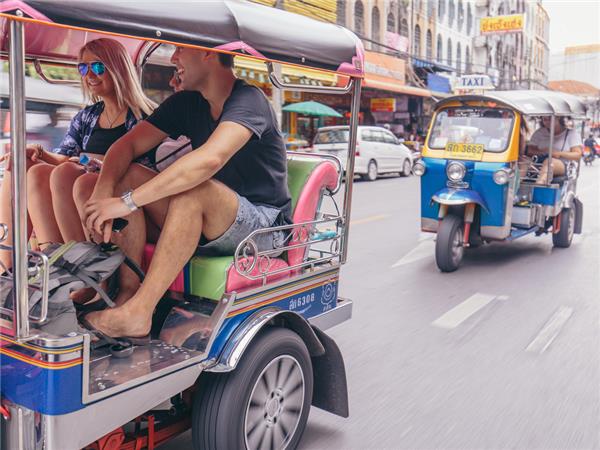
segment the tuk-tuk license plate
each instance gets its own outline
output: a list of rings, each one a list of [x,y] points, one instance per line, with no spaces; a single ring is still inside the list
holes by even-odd
[[[482,159],[484,150],[484,145],[482,144],[449,143],[445,146],[446,158],[449,159],[456,159],[475,160],[479,161]]]

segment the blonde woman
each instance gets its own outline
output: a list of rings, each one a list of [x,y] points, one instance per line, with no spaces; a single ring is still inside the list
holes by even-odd
[[[50,242],[81,241],[86,239],[73,196],[73,184],[84,172],[83,167],[75,162],[82,152],[101,160],[111,145],[133,127],[140,120],[151,113],[156,106],[143,92],[134,66],[124,46],[114,39],[100,38],[89,42],[80,49],[78,69],[82,78],[82,88],[85,95],[93,104],[83,109],[73,118],[68,131],[58,148],[47,151],[38,145],[27,146],[28,188],[28,207],[29,217],[40,243]],[[11,224],[10,207],[10,180],[4,179],[0,194],[0,223]],[[10,252],[0,250],[0,260],[7,269],[12,265]],[[145,156],[138,162],[147,166],[151,165],[150,157]],[[13,236],[9,231],[9,246]]]

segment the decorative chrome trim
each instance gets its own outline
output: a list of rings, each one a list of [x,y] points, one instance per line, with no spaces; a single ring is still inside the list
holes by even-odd
[[[346,321],[351,319],[352,316],[353,304],[352,300],[338,297],[338,301],[336,307],[308,319],[308,321],[311,325],[315,326],[321,330],[326,330]]]
[[[347,86],[343,87],[327,87],[321,86],[317,87],[299,84],[285,83],[278,78],[275,72],[272,62],[266,62],[269,77],[273,85],[278,88],[281,89],[291,90],[303,92],[330,94],[348,94],[355,84],[360,85],[360,81],[356,83],[354,78],[350,78]]]
[[[249,317],[237,328],[232,336],[228,340],[215,365],[205,370],[209,372],[228,372],[234,370],[245,352],[255,337],[264,326],[277,317],[283,315],[295,318],[306,323],[306,319],[295,312],[274,307],[267,307],[257,311]],[[317,346],[316,352],[324,353],[324,349],[318,338],[310,326],[307,323],[307,329],[310,329],[312,346]]]
[[[60,80],[48,78],[44,72],[40,60],[36,58],[37,59],[33,59],[33,64],[37,74],[39,75],[41,79],[50,84],[61,85],[67,85],[76,86],[80,85],[80,82],[76,80]]]

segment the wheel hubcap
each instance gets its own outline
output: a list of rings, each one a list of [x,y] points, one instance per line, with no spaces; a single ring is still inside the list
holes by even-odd
[[[368,173],[369,171],[369,176],[372,180],[373,179],[377,176],[377,169],[375,164],[374,163],[370,163]]]
[[[245,438],[246,448],[250,450],[259,449],[266,449],[273,450],[286,448],[293,437],[301,417],[304,400],[304,388],[305,384],[304,375],[299,363],[295,358],[289,355],[282,355],[270,362],[263,370],[258,378],[251,394],[246,413],[244,434]]]
[[[453,237],[452,244],[452,259],[454,264],[458,264],[462,258],[464,251],[463,239],[463,235],[462,230],[458,228]]]
[[[407,160],[406,162],[405,160],[404,167],[403,171],[405,175],[409,175],[410,173],[410,164]]]

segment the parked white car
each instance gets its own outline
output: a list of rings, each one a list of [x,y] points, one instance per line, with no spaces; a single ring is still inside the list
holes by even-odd
[[[360,175],[364,180],[374,181],[380,174],[389,173],[399,173],[404,176],[409,176],[412,170],[413,158],[412,152],[404,145],[387,129],[374,126],[358,126],[354,175]],[[319,127],[314,139],[312,151],[334,155],[340,158],[345,169],[348,148],[349,132],[347,126]]]

